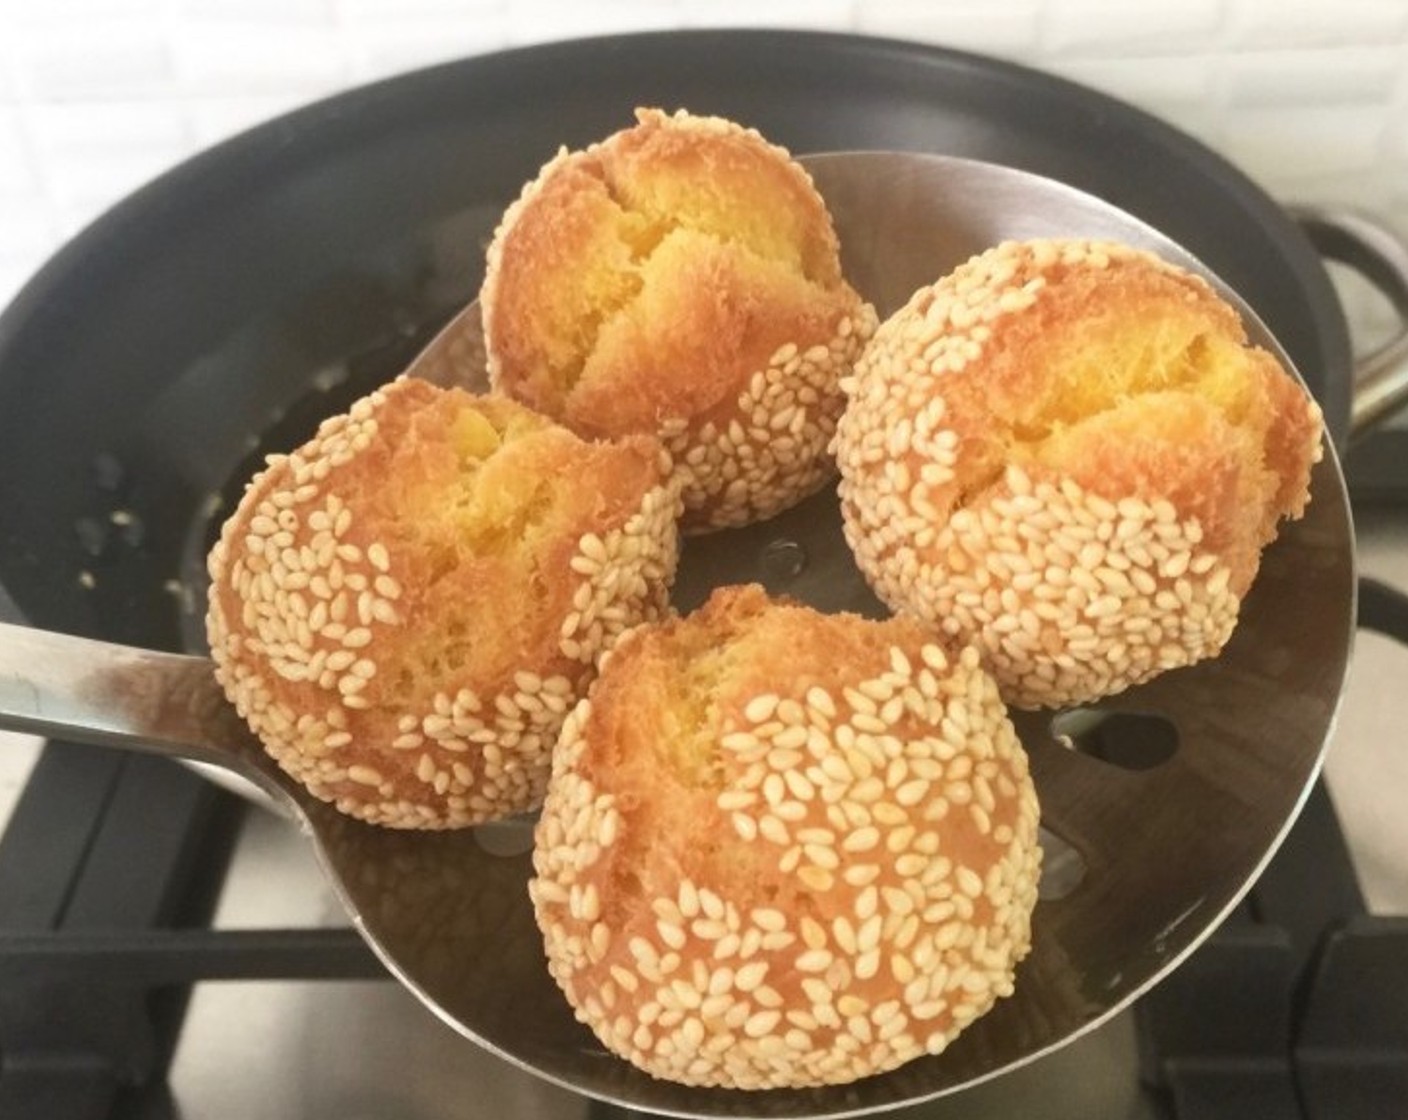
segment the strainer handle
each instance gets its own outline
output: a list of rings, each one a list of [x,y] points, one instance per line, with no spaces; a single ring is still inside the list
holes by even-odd
[[[0,622],[0,729],[101,746],[109,746],[202,762],[226,769],[267,787],[268,781],[249,760],[247,730],[225,700],[208,659],[140,649]]]

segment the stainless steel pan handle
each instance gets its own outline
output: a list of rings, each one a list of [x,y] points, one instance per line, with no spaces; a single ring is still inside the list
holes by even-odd
[[[1354,210],[1307,206],[1291,211],[1322,256],[1354,269],[1390,300],[1400,318],[1396,333],[1378,347],[1356,358],[1348,437],[1352,441],[1362,437],[1408,401],[1408,241],[1377,219]]]

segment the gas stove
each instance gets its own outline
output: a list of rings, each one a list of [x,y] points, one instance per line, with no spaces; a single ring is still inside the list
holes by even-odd
[[[461,1039],[394,983],[345,921],[294,826],[178,765],[55,743],[38,746],[0,842],[0,1118],[187,1116],[614,1117],[622,1112],[546,1084]],[[1382,1117],[1402,1113],[1408,1089],[1408,837],[1399,806],[1408,783],[1403,692],[1408,646],[1408,430],[1390,427],[1347,460],[1361,558],[1361,626],[1351,678],[1322,779],[1279,854],[1235,913],[1177,972],[1128,1011],[1055,1054],[982,1086],[907,1111],[924,1119],[1035,1114],[1059,1118]],[[12,773],[24,751],[0,750]]]

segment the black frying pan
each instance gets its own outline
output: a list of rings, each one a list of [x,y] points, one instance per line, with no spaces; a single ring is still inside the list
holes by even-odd
[[[1318,254],[1288,215],[1229,164],[1160,121],[1089,89],[976,56],[897,42],[816,33],[709,31],[653,34],[551,44],[437,67],[337,96],[259,127],[184,163],[119,205],[62,249],[0,317],[0,612],[21,613],[37,626],[160,648],[200,646],[204,555],[213,525],[265,450],[299,443],[322,416],[397,371],[441,321],[478,289],[484,242],[503,207],[559,144],[581,145],[623,126],[638,103],[687,108],[739,118],[797,152],[853,148],[923,149],[1009,164],[1065,180],[1139,215],[1202,258],[1258,310],[1318,395],[1337,438],[1346,430],[1351,359],[1342,314]]]

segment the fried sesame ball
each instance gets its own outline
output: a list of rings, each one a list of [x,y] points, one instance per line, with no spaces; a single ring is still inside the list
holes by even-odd
[[[622,639],[564,728],[536,838],[531,893],[553,975],[581,1020],[613,1051],[656,1077],[691,1085],[759,1089],[843,1084],[943,1050],[962,1029],[1013,990],[1015,967],[1028,952],[1039,865],[1038,806],[1027,762],[993,682],[972,652],[947,653],[913,620],[874,621],[770,600],[757,586],[722,588],[689,617],[642,626]]]
[[[646,436],[591,444],[516,403],[400,378],[322,423],[313,439],[289,455],[275,455],[251,482],[209,556],[210,590],[207,631],[218,680],[272,757],[316,796],[365,821],[404,828],[461,828],[529,810],[540,804],[561,722],[593,678],[599,656],[624,629],[664,612],[676,562],[678,504],[658,442]]]
[[[1243,600],[1282,518],[1299,518],[1308,502],[1310,468],[1321,456],[1322,421],[1318,406],[1270,353],[1249,343],[1239,314],[1201,278],[1134,248],[1077,239],[1000,244],[919,292],[878,330],[846,386],[849,401],[835,440],[845,532],[863,574],[887,605],[923,619],[947,639],[976,644],[1011,706],[1033,708],[1084,703],[1219,653],[1234,629]]]
[[[803,167],[756,132],[720,118],[640,109],[635,125],[583,150],[559,152],[507,210],[489,249],[481,300],[491,385],[590,437],[649,432],[662,438],[673,458],[685,507],[682,528],[695,532],[761,520],[801,500],[835,475],[828,445],[844,401],[837,386],[875,326],[875,313],[842,278],[837,240],[828,210]]]

